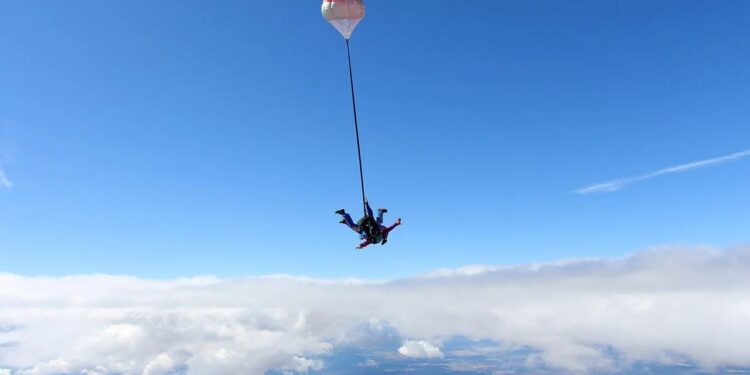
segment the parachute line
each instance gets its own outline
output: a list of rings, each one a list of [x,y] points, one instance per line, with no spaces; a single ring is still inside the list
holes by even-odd
[[[368,216],[366,205],[365,185],[364,183],[363,166],[361,152],[360,136],[359,135],[358,122],[354,87],[353,78],[349,39],[346,38],[347,55],[348,59],[349,73],[352,102],[356,139],[359,167],[360,179],[364,216]]]

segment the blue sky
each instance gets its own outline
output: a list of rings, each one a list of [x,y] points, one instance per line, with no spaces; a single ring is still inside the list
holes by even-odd
[[[390,208],[387,219],[404,218],[387,246],[355,252],[356,236],[337,223],[336,208],[358,212],[358,180],[343,40],[319,15],[319,2],[162,1],[2,2],[0,10],[0,166],[13,186],[0,189],[0,272],[54,275],[101,273],[163,278],[201,274],[228,276],[285,273],[310,276],[387,278],[470,264],[507,264],[575,257],[616,256],[652,246],[706,244],[720,246],[747,243],[747,224],[750,220],[750,159],[642,181],[615,193],[575,194],[581,187],[750,149],[750,24],[750,4],[743,2],[614,1],[544,2],[369,2],[368,14],[353,36],[352,45],[368,194],[374,205]]]

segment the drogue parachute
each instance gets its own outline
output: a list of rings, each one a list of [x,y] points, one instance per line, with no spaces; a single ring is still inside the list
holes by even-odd
[[[363,0],[323,0],[321,10],[323,17],[339,31],[347,41],[351,36],[353,31],[357,25],[365,15],[365,8]]]

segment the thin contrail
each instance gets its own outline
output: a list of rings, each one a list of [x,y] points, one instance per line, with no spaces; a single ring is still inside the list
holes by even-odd
[[[750,156],[750,150],[743,151],[724,156],[680,165],[666,168],[652,172],[636,176],[623,178],[597,184],[586,186],[575,191],[579,194],[584,194],[604,192],[613,192],[621,189],[630,184],[666,174],[678,173],[700,168],[718,165],[734,161]]]

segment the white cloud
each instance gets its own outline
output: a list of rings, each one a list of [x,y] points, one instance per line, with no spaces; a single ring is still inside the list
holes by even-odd
[[[293,357],[290,365],[288,365],[284,368],[285,372],[290,374],[297,373],[306,373],[310,371],[321,371],[324,367],[324,362],[321,360],[316,360],[300,357]]]
[[[386,281],[346,280],[321,280],[283,276],[229,279],[199,278],[152,280],[120,276],[29,277],[0,273],[0,368],[14,369],[14,375],[76,374],[99,375],[108,373],[135,374],[261,374],[270,369],[292,372],[318,371],[334,348],[370,340],[395,341],[394,352],[403,337],[414,338],[402,345],[401,355],[419,353],[428,357],[442,351],[433,345],[453,336],[492,340],[535,349],[529,365],[541,363],[574,371],[603,368],[614,365],[604,348],[614,348],[626,361],[670,361],[687,358],[707,367],[729,365],[750,366],[746,343],[750,342],[750,317],[750,248],[720,250],[702,248],[696,249],[665,249],[642,252],[623,259],[572,260],[554,263],[498,267],[473,266],[467,270],[445,271],[419,277]]]
[[[423,358],[428,359],[443,358],[443,353],[439,348],[424,340],[407,340],[398,350],[398,352],[405,357],[416,358]]]
[[[187,362],[191,356],[190,353],[183,351],[178,351],[174,353],[161,353],[151,360],[145,367],[143,371],[143,375],[171,375],[177,373],[184,372],[187,368]]]
[[[710,159],[688,163],[659,170],[636,176],[628,177],[597,184],[586,186],[575,191],[579,194],[584,194],[606,192],[613,192],[621,189],[631,184],[641,181],[659,176],[668,174],[685,172],[690,170],[712,166],[715,166],[745,158],[750,156],[750,150],[746,150],[737,153]]]

